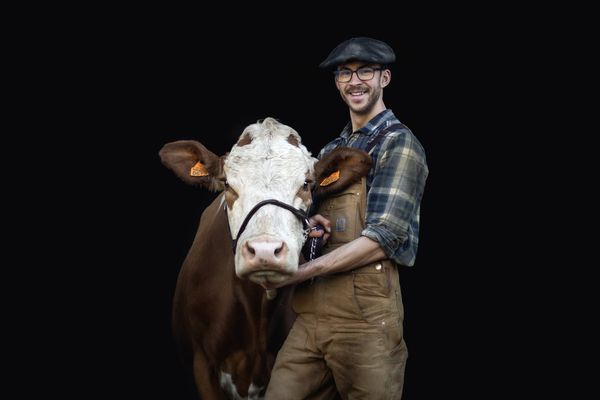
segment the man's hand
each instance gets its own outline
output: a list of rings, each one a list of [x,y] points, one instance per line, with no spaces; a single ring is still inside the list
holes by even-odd
[[[310,230],[308,233],[308,237],[302,248],[302,254],[306,260],[311,260],[319,256],[330,235],[328,231],[330,222],[320,214],[316,214],[309,219]]]
[[[308,219],[311,229],[308,236],[314,238],[323,238],[323,246],[330,237],[330,220],[319,214],[315,214]],[[298,272],[284,281],[277,283],[266,283],[261,285],[267,290],[270,290],[280,288],[280,287],[301,282],[306,279],[303,275],[303,269],[308,265],[306,263],[299,266]]]
[[[331,228],[330,229],[331,224],[329,220],[324,217],[320,214],[315,214],[308,219],[310,225],[312,229],[309,234],[309,237],[323,237],[323,243],[326,243],[330,236]],[[324,226],[324,230],[316,229],[318,225]]]

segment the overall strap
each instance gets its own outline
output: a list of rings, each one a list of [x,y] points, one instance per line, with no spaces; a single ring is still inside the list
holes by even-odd
[[[365,151],[370,154],[370,153],[377,143],[379,143],[382,138],[388,133],[397,129],[399,129],[405,127],[405,125],[399,122],[398,123],[394,123],[384,128],[375,135],[367,144]]]

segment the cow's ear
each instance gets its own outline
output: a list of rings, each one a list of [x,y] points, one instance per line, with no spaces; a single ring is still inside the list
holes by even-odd
[[[345,189],[351,184],[366,176],[372,164],[371,156],[364,151],[357,149],[344,147],[335,149],[320,160],[315,165],[316,186],[313,195],[317,198],[328,195],[338,193]]]
[[[201,143],[191,140],[181,140],[165,144],[159,152],[159,156],[162,163],[176,174],[181,179],[188,184],[192,185],[203,186],[212,191],[218,191],[223,189],[223,184],[218,178],[222,173],[223,163],[220,157],[216,155],[204,147]]]

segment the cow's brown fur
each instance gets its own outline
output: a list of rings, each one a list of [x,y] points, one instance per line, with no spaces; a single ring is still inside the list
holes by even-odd
[[[299,143],[300,143],[297,137],[291,134],[290,134],[287,139],[288,143],[289,143],[297,147],[299,147]]]
[[[316,186],[313,195],[317,200],[322,197],[340,192],[350,185],[366,175],[371,167],[372,163],[371,157],[364,151],[357,149],[356,148],[337,148],[327,155],[315,165]],[[321,186],[320,183],[327,177],[337,171],[341,172],[338,180],[326,186]]]
[[[252,138],[250,134],[249,133],[245,133],[238,141],[236,144],[238,146],[244,146],[249,144],[252,142]]]

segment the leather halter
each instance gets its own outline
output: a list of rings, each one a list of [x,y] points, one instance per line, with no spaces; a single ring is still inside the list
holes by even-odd
[[[246,216],[239,230],[236,238],[232,240],[232,244],[234,255],[236,251],[237,243],[238,239],[245,229],[251,217],[262,207],[268,204],[275,205],[288,210],[301,220],[304,228],[304,239],[305,241],[311,229],[306,213],[306,212],[300,209],[297,209],[286,203],[273,199],[268,199],[260,202],[255,205],[249,212]]]

